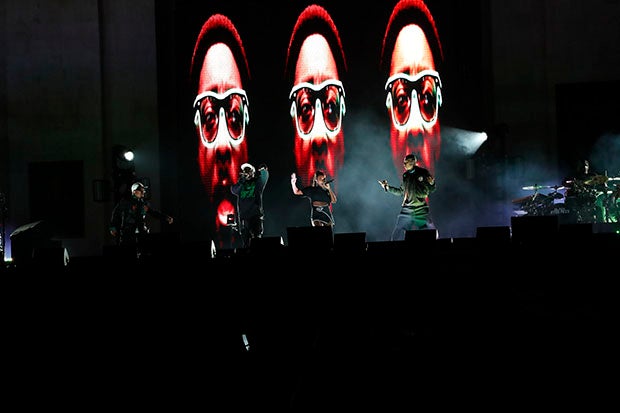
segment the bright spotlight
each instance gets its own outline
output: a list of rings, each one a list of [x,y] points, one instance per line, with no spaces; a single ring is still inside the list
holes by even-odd
[[[467,156],[473,155],[488,138],[487,133],[485,132],[478,132],[448,127],[442,128],[442,140],[446,140],[446,145],[450,145],[446,150],[455,154],[461,154]]]
[[[116,145],[113,147],[112,166],[112,174],[115,198],[115,202],[118,202],[122,197],[128,193],[130,187],[136,180],[134,157],[134,152],[127,147],[122,145]]]
[[[124,170],[133,170],[134,168],[133,159],[134,161],[134,152],[130,149],[125,146],[121,145],[116,145],[113,149],[114,166],[119,169]]]

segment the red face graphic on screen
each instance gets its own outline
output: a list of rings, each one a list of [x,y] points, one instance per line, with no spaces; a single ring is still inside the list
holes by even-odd
[[[441,143],[439,109],[442,103],[441,82],[438,67],[443,61],[443,51],[434,19],[423,0],[400,0],[394,7],[386,28],[381,55],[381,64],[386,75],[385,90],[387,113],[390,123],[390,144],[394,166],[398,172],[402,167],[402,159],[408,154],[415,154],[421,167],[427,168],[433,175],[440,155]]]
[[[344,137],[342,125],[345,112],[345,90],[340,78],[339,68],[345,70],[344,56],[337,30],[332,20],[324,9],[314,4],[305,9],[300,15],[292,35],[287,62],[292,78],[292,87],[289,94],[290,112],[294,134],[294,145],[296,168],[305,185],[311,182],[315,171],[323,170],[330,179],[335,179],[344,159]]]
[[[401,168],[402,160],[408,153],[416,154],[419,160],[419,164],[434,173],[435,164],[439,157],[440,147],[440,125],[438,119],[438,113],[441,102],[441,83],[439,74],[435,69],[432,51],[424,33],[418,25],[408,25],[401,30],[397,37],[391,60],[389,75],[385,85],[387,110],[390,118],[390,142],[394,164],[397,168]]]
[[[194,102],[194,121],[198,143],[198,160],[202,182],[208,193],[213,197],[219,187],[228,187],[237,180],[241,164],[247,161],[247,151],[246,128],[249,120],[248,99],[242,84],[239,68],[229,47],[221,42],[211,46],[206,52],[200,74],[197,93]]]
[[[228,215],[234,216],[235,212],[233,196],[230,191],[230,186],[238,180],[241,165],[248,160],[247,127],[249,120],[249,103],[247,94],[244,88],[244,82],[249,82],[250,76],[249,68],[241,37],[230,19],[222,14],[213,14],[205,21],[195,42],[190,71],[190,77],[194,90],[192,111],[197,149],[197,159],[201,181],[210,202],[209,209],[211,223],[218,247],[225,246],[230,229],[223,228],[229,223]]]

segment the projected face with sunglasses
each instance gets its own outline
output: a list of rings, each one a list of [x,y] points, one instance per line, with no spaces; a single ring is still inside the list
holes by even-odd
[[[294,150],[297,170],[306,183],[310,183],[316,170],[324,170],[330,178],[335,178],[344,158],[344,140],[342,128],[342,122],[345,112],[345,90],[339,78],[336,62],[326,38],[319,34],[314,34],[307,37],[301,46],[298,59],[295,67],[294,84],[289,95],[291,116],[295,132]]]
[[[248,98],[243,88],[239,70],[230,48],[221,42],[210,47],[205,55],[198,84],[198,92],[193,103],[195,128],[198,139],[198,160],[202,182],[211,197],[222,187],[227,188],[237,180],[241,164],[248,159],[246,128],[249,121]]]
[[[411,24],[403,28],[398,35],[391,58],[390,75],[385,84],[387,110],[390,118],[390,141],[394,165],[401,169],[403,157],[410,153],[416,154],[422,166],[434,173],[436,163],[439,157],[441,140],[438,113],[442,102],[441,91],[441,81],[435,66],[431,49],[425,34],[419,26]]]
[[[235,212],[235,203],[231,200],[230,185],[237,181],[240,167],[248,158],[246,128],[249,121],[248,99],[242,84],[240,72],[232,52],[228,46],[222,43],[215,43],[206,52],[199,77],[197,94],[193,103],[195,129],[198,140],[198,161],[202,183],[212,203],[215,213],[214,226],[217,245],[222,248],[227,242],[222,234],[228,233],[222,230],[228,225],[227,217]]]

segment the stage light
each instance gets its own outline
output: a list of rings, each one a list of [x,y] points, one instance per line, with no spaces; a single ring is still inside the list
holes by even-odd
[[[125,150],[122,154],[123,159],[127,160],[125,161],[130,161],[130,162],[134,160],[134,152],[130,150]]]
[[[442,142],[445,142],[445,149],[442,143],[442,152],[452,155],[460,155],[471,156],[488,140],[488,136],[486,132],[480,132],[472,131],[450,127],[442,127]]]
[[[115,145],[113,149],[113,155],[114,167],[123,170],[127,170],[135,168],[133,163],[135,155],[133,151],[125,146],[121,145]]]
[[[128,196],[130,187],[137,179],[135,169],[134,158],[135,156],[133,151],[124,145],[114,145],[112,152],[112,172],[114,191],[114,201],[117,202],[124,196]]]

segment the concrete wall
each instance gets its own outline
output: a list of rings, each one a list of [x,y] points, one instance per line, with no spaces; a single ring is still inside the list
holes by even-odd
[[[1,169],[0,189],[8,194],[9,209],[6,229],[7,237],[15,228],[30,222],[28,190],[28,166],[30,162],[66,160],[82,160],[84,164],[84,180],[85,238],[62,240],[71,255],[85,255],[100,254],[103,243],[111,242],[106,231],[112,204],[93,201],[92,180],[109,177],[111,146],[118,143],[133,147],[137,151],[136,169],[139,176],[149,177],[154,188],[158,188],[159,178],[157,111],[156,57],[154,5],[152,0],[124,1],[67,0],[59,1],[11,0],[0,5],[2,48],[2,102],[0,142],[2,146],[2,163],[9,166]],[[153,202],[157,204],[159,195],[155,189]],[[70,209],[77,206],[65,205]]]
[[[522,154],[539,155],[541,164],[554,164],[557,145],[555,101],[555,85],[569,83],[620,80],[618,68],[620,64],[620,31],[617,26],[620,19],[620,3],[616,1],[600,0],[587,1],[549,0],[525,0],[521,1],[495,0],[489,2],[491,23],[491,44],[494,81],[493,80],[496,121],[510,124],[510,137],[507,151],[515,156]],[[576,100],[589,98],[575,96]]]

